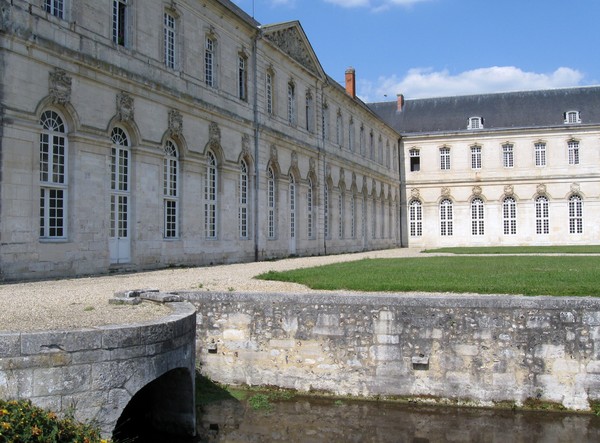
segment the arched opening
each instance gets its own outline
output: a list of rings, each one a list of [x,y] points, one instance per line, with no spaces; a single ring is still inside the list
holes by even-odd
[[[112,438],[115,442],[136,441],[167,441],[168,436],[188,436],[195,435],[196,430],[193,375],[187,368],[178,368],[168,372],[145,386],[135,394],[122,413],[114,429]]]

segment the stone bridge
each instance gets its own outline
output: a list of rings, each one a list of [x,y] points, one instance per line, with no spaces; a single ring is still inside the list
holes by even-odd
[[[32,332],[0,332],[0,398],[31,399],[34,404],[60,413],[73,413],[75,419],[85,422],[94,421],[99,425],[104,435],[119,434],[138,419],[143,419],[145,426],[152,424],[153,428],[173,433],[194,435],[196,426],[194,397],[195,377],[195,333],[196,319],[195,308],[187,302],[171,302],[171,315],[153,321],[138,324],[105,326],[79,330]]]

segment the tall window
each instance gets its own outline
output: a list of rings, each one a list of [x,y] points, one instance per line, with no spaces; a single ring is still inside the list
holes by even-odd
[[[305,112],[306,126],[306,130],[310,132],[314,132],[314,103],[313,99],[312,94],[309,89],[306,94],[305,99]]]
[[[341,111],[340,113],[339,111],[336,117],[336,144],[340,146],[341,148],[343,141],[343,127]]]
[[[351,152],[354,152],[355,148],[355,131],[354,122],[352,118],[351,118],[349,123],[348,138],[348,147]]]
[[[249,237],[248,223],[249,207],[249,182],[248,165],[243,159],[240,165],[239,188],[239,234],[241,239],[248,239]]]
[[[289,190],[289,205],[290,217],[289,221],[290,227],[290,238],[292,239],[296,237],[296,185],[295,180],[293,175],[290,175]]]
[[[275,212],[276,208],[276,188],[275,177],[272,168],[269,167],[267,173],[267,196],[268,218],[268,238],[273,240],[276,236],[276,216]]]
[[[324,102],[322,109],[322,118],[323,134],[322,136],[324,141],[326,140],[330,140],[330,121],[329,106],[325,103]]]
[[[383,144],[383,140],[381,136],[380,136],[378,140],[378,159],[377,159],[380,164],[384,164]]]
[[[442,147],[441,149],[440,147],[440,169],[443,170],[450,170],[450,148],[446,147]]]
[[[365,135],[365,131],[364,126],[361,125],[359,135],[360,154],[364,156],[366,155]]]
[[[538,142],[540,143],[535,143],[535,165],[538,166],[546,166],[546,144],[542,142]]]
[[[577,165],[580,163],[579,146],[579,142],[574,140],[568,142],[568,157],[569,165]]]
[[[267,72],[266,75],[266,106],[267,114],[269,115],[273,115],[273,75],[271,72]]]
[[[64,0],[44,0],[44,10],[49,13],[59,18],[64,19]]]
[[[471,217],[472,231],[472,235],[484,235],[484,204],[482,198],[474,198],[471,203]]]
[[[309,239],[312,239],[314,235],[313,224],[313,218],[314,218],[313,214],[314,209],[313,200],[313,184],[311,179],[309,177],[308,181],[307,198],[307,235]]]
[[[171,13],[165,12],[164,15],[164,51],[165,63],[166,67],[171,69],[175,69],[176,65],[176,19]]]
[[[338,197],[338,236],[340,239],[344,238],[345,234],[345,222],[344,218],[345,210],[344,197],[344,193],[340,193]]]
[[[375,196],[373,196],[372,205],[371,232],[371,236],[374,240],[376,238],[377,232],[376,228],[377,226],[377,200]]]
[[[288,85],[288,107],[287,105],[288,123],[293,126],[296,122],[296,93],[295,86],[293,82],[289,82]]]
[[[127,5],[128,7],[127,0],[113,0],[113,15],[112,38],[114,43],[121,46],[125,46],[128,44],[127,39]]]
[[[216,74],[215,76],[216,58],[215,52],[216,46],[216,41],[212,37],[208,36],[205,39],[204,69],[205,82],[208,86],[212,87],[216,87]]]
[[[513,145],[511,144],[504,144],[503,146],[502,144],[503,160],[503,167],[508,168],[512,168],[514,165],[514,158]]]
[[[356,195],[353,194],[351,199],[350,200],[350,234],[351,238],[356,238]]]
[[[453,206],[452,201],[448,199],[443,199],[440,204],[440,232],[442,236],[453,236]]]
[[[574,195],[569,198],[569,232],[572,234],[583,234],[583,229],[582,198],[578,195]]]
[[[369,134],[369,158],[372,160],[374,160],[375,154],[374,135],[372,131]]]
[[[207,163],[205,181],[205,227],[206,237],[210,239],[217,239],[217,216],[218,188],[217,164],[215,155],[209,151],[207,158]]]
[[[329,238],[330,233],[329,232],[329,213],[330,215],[329,206],[329,188],[328,184],[325,184],[324,189],[324,199],[323,203],[324,207],[324,234],[325,238]]]
[[[547,197],[543,196],[538,196],[535,201],[536,225],[536,234],[549,234],[549,205]]]
[[[380,203],[380,238],[385,238],[385,219],[386,221],[385,212],[385,201],[383,193],[381,194]]]
[[[176,145],[172,141],[168,140],[165,144],[164,150],[163,169],[163,193],[164,215],[164,238],[176,238],[179,236],[178,225],[178,154]]]
[[[409,222],[410,236],[418,237],[422,236],[422,203],[418,200],[412,200],[409,205]]]
[[[248,99],[247,82],[247,58],[243,55],[238,55],[238,97],[242,100],[246,101]]]
[[[111,151],[111,182],[110,238],[128,238],[129,169],[129,140],[127,135],[123,129],[117,127],[112,130],[111,140],[113,145]]]
[[[471,149],[471,165],[472,169],[481,169],[482,167],[482,150],[480,146],[472,146]]]
[[[503,202],[503,223],[504,235],[517,235],[517,224],[516,207],[516,203],[515,199],[511,197],[506,197]]]
[[[417,149],[412,149],[409,151],[410,163],[410,171],[412,172],[416,172],[420,170],[420,151]]]
[[[67,193],[67,150],[66,127],[61,117],[55,111],[45,111],[40,118],[42,129],[40,136],[39,158],[40,178],[40,238],[49,239],[62,239],[67,237],[67,219],[66,215]]]

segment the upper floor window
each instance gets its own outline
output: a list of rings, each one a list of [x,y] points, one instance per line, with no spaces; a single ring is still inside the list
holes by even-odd
[[[207,36],[205,39],[204,67],[204,72],[205,82],[208,86],[212,87],[216,87],[216,77],[215,73],[216,67],[216,41],[213,37]]]
[[[443,236],[453,236],[453,206],[452,201],[448,199],[443,199],[440,204],[440,234]]]
[[[273,96],[273,82],[274,76],[272,72],[266,72],[266,83],[265,87],[266,89],[266,110],[268,115],[273,115],[274,111],[273,104],[274,101]]]
[[[484,201],[480,198],[474,198],[471,203],[471,213],[472,231],[472,235],[484,235]]]
[[[369,158],[372,160],[376,159],[375,158],[375,144],[373,131],[371,130],[369,134]]]
[[[471,130],[476,129],[483,129],[483,125],[484,121],[482,117],[470,117],[468,120],[468,125],[467,129]]]
[[[245,101],[248,99],[247,82],[247,57],[242,54],[238,56],[238,95],[240,99]]]
[[[343,123],[341,111],[338,111],[336,118],[336,144],[338,144],[341,148],[343,141]]]
[[[378,141],[378,159],[377,159],[380,164],[384,164],[383,144],[383,140],[381,136],[379,136]]]
[[[567,124],[574,124],[581,123],[581,121],[579,111],[569,111],[565,113],[564,114],[564,123]]]
[[[296,122],[296,91],[294,82],[289,82],[288,85],[288,107],[287,105],[288,123],[293,126]]]
[[[65,13],[65,0],[44,0],[44,10],[49,13],[59,18],[64,19]]]
[[[410,236],[414,237],[418,237],[422,236],[422,203],[418,200],[412,200],[409,205],[409,222]]]
[[[568,142],[568,159],[569,165],[578,165],[580,162],[579,142],[574,140],[572,140]]]
[[[176,65],[176,20],[174,15],[168,12],[164,12],[164,56],[166,68],[175,69]]]
[[[127,24],[128,19],[127,15],[128,1],[126,0],[113,0],[113,18],[112,35],[112,39],[114,43],[121,46],[125,46],[128,44],[127,37]]]
[[[349,123],[348,138],[348,147],[351,152],[354,152],[355,148],[355,131],[354,122],[352,118],[351,118]]]
[[[410,170],[411,172],[415,172],[420,171],[420,151],[417,149],[412,149],[409,151],[410,163]]]
[[[306,91],[305,104],[305,112],[306,126],[306,130],[310,132],[314,132],[314,103],[312,94],[310,90]]]
[[[450,170],[450,148],[446,147],[442,147],[441,149],[440,147],[440,169],[443,170]]]
[[[471,149],[471,165],[472,169],[481,169],[482,167],[482,148],[479,146],[472,146]]]
[[[40,183],[40,200],[39,213],[40,229],[39,233],[40,238],[53,239],[64,239],[67,235],[67,178],[67,149],[66,126],[60,116],[55,111],[45,111],[40,118],[42,129],[40,136],[39,155]]]
[[[365,141],[365,131],[364,126],[361,125],[359,135],[359,139],[360,151],[361,155],[365,156],[366,152]]]
[[[503,167],[507,168],[511,168],[514,167],[514,156],[513,145],[511,144],[504,144],[503,146],[502,144],[503,162]]]
[[[535,165],[538,166],[546,166],[546,144],[542,142],[537,142],[539,143],[535,143]]]
[[[569,198],[569,232],[572,234],[579,234],[583,233],[583,218],[582,209],[583,211],[582,198],[578,195],[574,195]]]
[[[322,109],[322,117],[323,135],[322,133],[323,140],[329,140],[330,138],[330,120],[329,107],[326,102],[325,104],[324,102]]]

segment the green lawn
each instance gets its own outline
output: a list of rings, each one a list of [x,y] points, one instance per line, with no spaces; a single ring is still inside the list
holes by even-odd
[[[456,247],[432,249],[423,251],[426,253],[442,253],[465,254],[530,254],[541,253],[580,254],[600,254],[600,245],[578,245],[574,246],[530,246],[514,247],[510,246],[488,247]]]
[[[297,282],[314,289],[337,290],[344,289],[369,292],[382,291],[402,292],[407,291],[471,293],[482,293],[571,296],[600,296],[600,257],[592,256],[518,256],[437,256],[395,259],[368,259],[284,272],[269,272],[256,277],[261,279]]]

